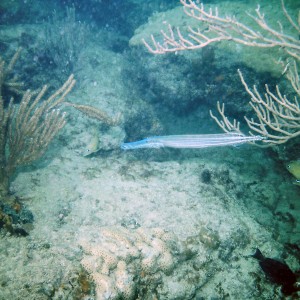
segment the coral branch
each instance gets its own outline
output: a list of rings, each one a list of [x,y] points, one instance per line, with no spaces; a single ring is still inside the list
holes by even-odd
[[[198,4],[194,1],[190,0],[180,0],[184,8],[185,14],[192,18],[197,20],[201,26],[195,29],[188,27],[188,33],[185,38],[178,27],[175,32],[170,24],[168,27],[168,33],[162,31],[163,43],[159,43],[153,36],[151,37],[152,43],[143,41],[149,51],[155,54],[161,54],[178,51],[199,49],[216,42],[225,41],[232,41],[238,44],[242,44],[247,46],[265,48],[278,47],[285,51],[290,58],[284,67],[282,75],[286,75],[296,95],[294,99],[290,100],[283,94],[277,85],[275,93],[271,91],[266,84],[264,95],[259,92],[255,85],[251,90],[243,78],[242,72],[238,71],[242,84],[251,98],[250,104],[256,116],[256,119],[245,117],[246,122],[251,131],[250,134],[259,134],[267,138],[261,141],[266,145],[282,144],[286,142],[290,139],[300,135],[300,106],[298,97],[300,97],[300,82],[297,64],[300,60],[300,42],[299,38],[300,30],[300,18],[295,22],[286,9],[283,0],[281,0],[282,11],[291,27],[294,31],[291,35],[286,32],[279,21],[277,30],[268,24],[258,4],[254,15],[246,13],[253,22],[253,28],[238,21],[233,17],[228,16],[222,17],[219,16],[218,8],[205,10],[202,3]],[[235,120],[232,122],[226,117],[223,103],[222,108],[219,102],[217,108],[220,114],[221,118],[219,119],[210,112],[211,116],[225,132],[235,131],[240,133],[240,124]],[[204,23],[208,28],[202,29]]]
[[[17,167],[30,163],[43,155],[49,144],[65,124],[65,114],[56,107],[62,103],[67,95],[72,89],[75,83],[74,77],[72,74],[64,85],[46,99],[44,99],[47,91],[47,86],[44,86],[38,93],[28,90],[24,92],[20,104],[16,104],[12,97],[7,108],[2,93],[4,85],[11,86],[8,79],[19,55],[20,51],[18,50],[6,68],[3,60],[0,60],[0,155],[0,195],[5,196],[8,192],[10,179]]]
[[[300,60],[300,42],[298,38],[289,35],[283,32],[282,26],[277,30],[272,28],[266,21],[260,10],[260,5],[255,11],[256,15],[247,14],[258,26],[262,32],[256,30],[238,21],[233,17],[219,17],[218,8],[206,10],[201,2],[198,6],[193,0],[181,0],[185,13],[190,17],[199,21],[199,24],[207,24],[208,28],[203,29],[199,27],[195,29],[189,27],[187,37],[183,36],[179,28],[177,28],[175,33],[170,24],[168,27],[169,33],[162,31],[163,43],[159,43],[152,35],[151,40],[151,44],[144,40],[143,41],[149,51],[154,54],[163,54],[169,52],[173,52],[185,50],[192,50],[202,48],[212,43],[229,40],[241,44],[248,46],[267,48],[276,47],[280,47],[285,50],[288,54]],[[285,15],[289,22],[299,34],[300,30],[299,26],[294,22],[288,13],[282,0],[282,7]]]
[[[97,108],[86,105],[82,105],[69,102],[64,102],[62,103],[68,106],[71,106],[84,114],[89,117],[105,123],[106,124],[110,126],[113,126],[118,124],[120,119],[120,116],[118,115],[114,118],[111,117],[103,111],[98,109]]]

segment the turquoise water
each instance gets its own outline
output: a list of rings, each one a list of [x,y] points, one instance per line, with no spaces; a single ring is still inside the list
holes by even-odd
[[[225,114],[231,123],[235,119],[240,122],[239,131],[248,136],[250,129],[244,117],[257,121],[257,116],[249,104],[250,98],[236,69],[241,70],[244,80],[253,92],[253,84],[264,98],[265,83],[275,95],[277,83],[284,95],[298,103],[299,95],[286,76],[293,70],[291,56],[286,47],[249,47],[233,40],[212,43],[199,49],[182,51],[170,48],[170,53],[156,54],[149,52],[142,39],[155,51],[151,33],[157,42],[163,43],[161,29],[168,33],[169,23],[176,37],[176,25],[187,38],[188,26],[199,27],[200,32],[209,37],[208,26],[185,15],[179,1],[112,1],[91,0],[87,1],[1,1],[0,6],[1,101],[0,156],[1,165],[0,182],[0,299],[258,299],[281,299],[300,296],[298,291],[286,292],[284,279],[275,280],[274,274],[281,265],[268,260],[270,268],[264,272],[258,261],[251,257],[258,247],[265,257],[283,261],[295,275],[299,267],[299,237],[300,189],[286,167],[289,162],[299,160],[299,137],[292,138],[280,145],[263,149],[252,144],[198,149],[137,149],[127,152],[120,148],[123,142],[133,142],[155,136],[207,135],[224,134],[223,129],[211,118],[210,111],[221,121],[216,102],[225,103]],[[245,1],[209,1],[204,3],[206,9],[218,6],[219,16],[230,15],[257,31],[257,25],[245,12],[255,15],[256,4]],[[271,27],[279,31],[278,19],[294,45],[299,45],[299,34],[286,18],[278,1],[261,1],[260,9]],[[286,10],[297,23],[298,2],[286,0]],[[68,85],[59,90],[72,73],[76,81],[75,86]],[[298,119],[289,129],[291,133],[298,132]],[[44,84],[49,86],[41,98],[37,96]],[[27,89],[32,91],[31,100],[23,96]],[[268,133],[277,136],[282,134],[269,127]],[[10,64],[15,52],[20,55]],[[262,135],[251,128],[252,135]],[[266,145],[273,138],[259,142]],[[52,99],[58,89],[61,93]]]

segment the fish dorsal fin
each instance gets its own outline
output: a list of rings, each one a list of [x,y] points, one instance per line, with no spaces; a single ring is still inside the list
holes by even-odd
[[[257,248],[256,249],[256,250],[254,254],[251,256],[253,257],[260,261],[264,260],[264,257],[260,250]]]

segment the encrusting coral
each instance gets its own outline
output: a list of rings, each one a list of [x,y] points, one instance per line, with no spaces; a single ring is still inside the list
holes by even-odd
[[[159,274],[169,274],[177,264],[178,243],[174,235],[159,228],[146,229],[142,228],[131,230],[121,227],[105,227],[100,230],[100,238],[96,242],[92,242],[85,240],[81,240],[80,244],[86,254],[81,261],[82,265],[90,274],[95,284],[97,297],[98,300],[107,299],[141,299],[141,294],[143,289],[154,290],[160,280]]]

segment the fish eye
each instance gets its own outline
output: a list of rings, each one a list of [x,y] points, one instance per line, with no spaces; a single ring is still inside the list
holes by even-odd
[[[289,165],[287,165],[287,167],[289,170],[291,166]]]

